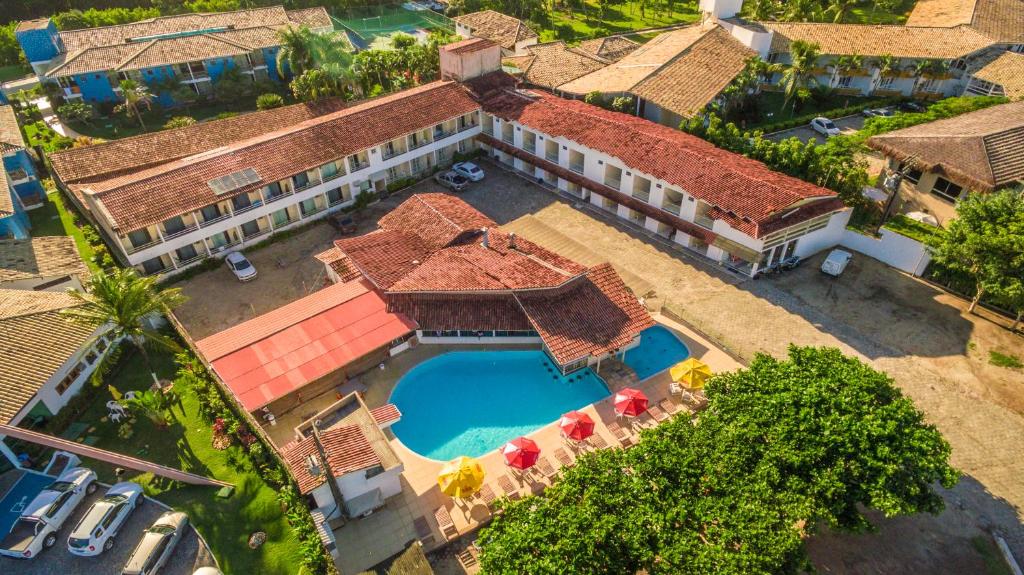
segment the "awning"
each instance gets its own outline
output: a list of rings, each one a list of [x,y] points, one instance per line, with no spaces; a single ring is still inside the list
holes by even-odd
[[[385,501],[379,488],[374,489],[344,502],[346,513],[350,518],[356,518],[364,515],[383,506]]]
[[[757,263],[760,259],[760,253],[752,249],[742,245],[734,241],[725,238],[721,236],[717,236],[710,244],[721,249],[734,256],[742,259],[752,264]]]

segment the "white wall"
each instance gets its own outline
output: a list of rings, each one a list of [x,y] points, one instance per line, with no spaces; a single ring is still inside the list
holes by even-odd
[[[384,499],[397,495],[401,492],[400,476],[404,470],[404,465],[401,464],[391,469],[367,479],[365,475],[365,469],[346,474],[338,479],[338,485],[346,501],[350,500],[379,488]]]
[[[931,259],[926,247],[920,242],[882,227],[880,231],[881,238],[871,237],[852,230],[844,230],[841,245],[878,260],[886,264],[916,276],[921,276]]]
[[[802,258],[808,257],[822,250],[834,247],[840,243],[846,230],[852,210],[846,209],[831,217],[826,227],[800,237],[794,254]]]

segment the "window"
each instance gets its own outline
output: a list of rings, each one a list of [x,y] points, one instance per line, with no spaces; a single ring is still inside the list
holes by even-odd
[[[193,243],[189,245],[184,246],[175,250],[176,255],[179,262],[182,262],[190,260],[198,256],[198,253]]]
[[[351,199],[350,187],[346,184],[344,186],[332,189],[327,192],[328,201],[331,206],[341,202],[347,201]]]
[[[83,362],[79,362],[58,384],[56,388],[57,392],[61,395],[66,392],[85,369],[85,365]]]
[[[138,247],[149,244],[152,240],[150,235],[148,229],[142,229],[129,232],[128,237],[129,241],[133,247],[137,248]]]
[[[183,231],[186,227],[183,220],[180,216],[178,216],[168,219],[163,222],[164,232],[167,235],[172,235]]]
[[[244,223],[240,226],[243,232],[244,237],[248,237],[256,235],[260,232],[259,220],[252,220]]]
[[[852,81],[852,77],[848,76],[840,76],[837,81],[836,87],[842,88],[846,88],[850,87]]]
[[[339,168],[337,162],[331,162],[322,166],[321,167],[321,173],[324,180],[330,179],[335,177],[339,175]]]
[[[365,473],[365,478],[369,479],[385,472],[384,468],[380,465],[377,465],[366,470]]]
[[[165,270],[165,265],[161,257],[156,257],[145,261],[141,264],[146,275],[150,275]]]
[[[74,492],[70,489],[60,494],[47,511],[46,516],[52,518],[62,509]]]
[[[962,187],[947,180],[944,178],[938,177],[931,191],[931,193],[949,201],[953,201],[957,200],[963,191]]]
[[[892,88],[895,82],[895,77],[890,76],[886,76],[881,78],[877,89],[883,89],[887,90]]]
[[[898,171],[904,175],[904,179],[917,185],[922,175],[922,171],[921,170],[906,166],[906,165],[901,163],[898,167]]]

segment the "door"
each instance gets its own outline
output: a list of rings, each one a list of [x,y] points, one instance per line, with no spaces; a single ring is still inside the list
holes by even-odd
[[[384,179],[374,180],[374,190],[379,193],[386,191],[386,183]]]
[[[772,256],[769,264],[774,264],[779,262],[781,254],[783,253],[784,245],[779,245],[774,248],[772,252]]]
[[[784,259],[791,257],[794,254],[797,243],[797,240],[787,243],[783,258]]]

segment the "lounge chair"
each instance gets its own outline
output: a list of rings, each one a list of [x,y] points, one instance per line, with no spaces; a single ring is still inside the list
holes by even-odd
[[[653,405],[649,407],[648,411],[655,421],[659,423],[664,421],[669,418],[669,414],[658,405]]]
[[[667,413],[674,414],[678,412],[681,408],[679,405],[667,398],[665,398],[658,403],[659,407]]]
[[[629,447],[633,445],[634,441],[631,433],[616,422],[612,422],[607,426],[609,431],[613,434],[623,447]]]
[[[609,445],[606,440],[602,435],[595,433],[588,438],[588,444],[595,449],[605,449],[609,447]]]
[[[537,467],[541,474],[545,479],[551,479],[557,472],[548,459],[544,456],[540,456],[537,462]]]
[[[457,552],[457,558],[461,566],[468,572],[470,568],[477,565],[478,561],[474,553],[467,547],[461,551]]]
[[[490,484],[486,484],[481,487],[478,494],[483,503],[489,508],[490,508],[496,498],[496,496]]]
[[[568,467],[573,465],[574,461],[571,455],[563,448],[559,447],[554,450],[554,456],[557,461],[564,467]]]
[[[521,499],[519,488],[515,487],[510,477],[506,474],[498,478],[498,486],[505,494],[509,499],[516,500]]]
[[[458,537],[459,534],[446,507],[442,506],[435,511],[435,519],[437,522],[440,529],[446,540],[450,540],[453,538]]]

